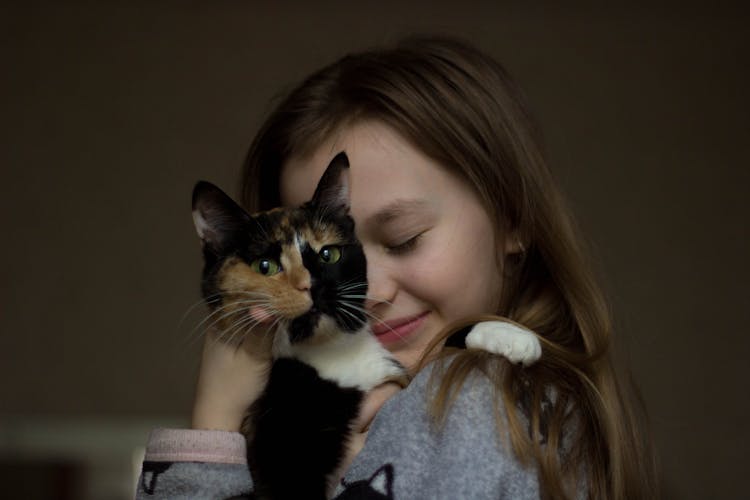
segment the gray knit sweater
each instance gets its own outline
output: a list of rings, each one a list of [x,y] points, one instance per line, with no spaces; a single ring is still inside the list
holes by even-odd
[[[514,456],[507,441],[499,436],[494,416],[493,386],[482,374],[476,374],[469,378],[449,411],[445,425],[439,430],[432,425],[427,411],[431,367],[426,367],[407,388],[390,399],[379,411],[370,428],[365,446],[349,468],[336,491],[335,497],[342,500],[350,498],[441,499],[539,499],[539,487],[535,469],[523,467]],[[252,492],[252,481],[245,462],[244,438],[240,434],[214,431],[174,430],[155,430],[150,437],[137,494],[137,499],[188,498],[223,499]]]

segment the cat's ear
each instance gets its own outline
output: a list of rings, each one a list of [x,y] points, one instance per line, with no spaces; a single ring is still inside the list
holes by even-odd
[[[250,217],[246,212],[218,187],[206,181],[199,181],[194,188],[192,198],[192,215],[196,230],[204,245],[213,251],[217,255],[223,253],[230,245],[235,236],[242,230],[246,230]]]
[[[327,212],[348,212],[350,206],[349,193],[349,161],[345,152],[341,152],[332,159],[320,180],[311,201],[313,205],[322,208]]]
[[[393,498],[392,486],[394,473],[392,465],[387,463],[380,468],[373,474],[369,480],[369,483],[372,490],[381,494],[386,498]]]

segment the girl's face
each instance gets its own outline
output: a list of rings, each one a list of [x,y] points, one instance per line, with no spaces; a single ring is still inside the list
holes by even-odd
[[[368,261],[369,290],[366,307],[374,319],[370,323],[379,340],[406,366],[414,366],[432,339],[451,322],[475,314],[495,312],[500,298],[502,271],[499,267],[507,250],[500,246],[504,238],[497,238],[492,223],[475,195],[463,181],[423,154],[389,127],[378,122],[366,121],[342,130],[307,157],[290,159],[281,170],[281,200],[284,205],[298,205],[311,198],[315,187],[330,160],[340,151],[346,151],[350,162],[349,172],[351,213]]]

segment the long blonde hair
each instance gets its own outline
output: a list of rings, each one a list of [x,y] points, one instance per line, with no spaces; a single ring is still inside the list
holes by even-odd
[[[605,299],[594,278],[572,220],[546,164],[533,122],[514,82],[497,62],[464,42],[442,38],[410,38],[393,47],[350,55],[316,72],[294,89],[267,119],[250,147],[243,173],[243,202],[250,211],[279,206],[279,173],[287,158],[308,154],[338,128],[357,120],[376,119],[392,127],[429,157],[461,176],[471,185],[497,228],[498,237],[513,234],[524,250],[504,261],[503,294],[495,313],[526,326],[543,338],[543,357],[537,364],[524,369],[480,352],[462,351],[443,359],[439,388],[432,407],[439,422],[455,393],[470,372],[483,371],[493,382],[506,412],[498,420],[520,461],[536,465],[543,494],[546,498],[572,498],[583,488],[589,498],[648,498],[657,496],[654,455],[630,381],[614,369],[611,319]]]

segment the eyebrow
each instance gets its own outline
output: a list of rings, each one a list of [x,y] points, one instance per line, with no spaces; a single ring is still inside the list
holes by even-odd
[[[375,214],[370,217],[370,223],[377,225],[384,225],[406,214],[424,211],[429,208],[430,204],[427,200],[419,199],[397,199],[376,212]]]

